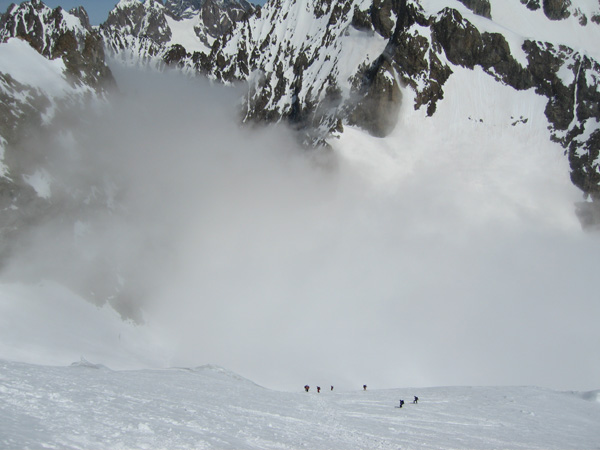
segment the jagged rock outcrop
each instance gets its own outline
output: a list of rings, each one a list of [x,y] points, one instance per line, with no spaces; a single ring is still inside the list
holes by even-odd
[[[570,16],[569,6],[571,6],[571,0],[543,0],[543,10],[546,16],[551,20],[560,20],[565,19]]]
[[[116,8],[110,12],[107,20],[103,23],[103,28],[116,30],[123,35],[147,39],[159,45],[169,42],[171,37],[171,30],[167,23],[165,16],[165,10],[162,4],[155,0],[147,0],[143,3],[133,0],[123,0],[118,3]]]
[[[201,38],[206,35],[216,39],[230,32],[235,24],[242,21],[257,10],[257,8],[244,0],[237,1],[209,0],[204,0],[200,5],[197,11],[199,23],[195,28],[197,36]],[[189,15],[190,9],[186,10]]]
[[[489,19],[491,18],[491,6],[488,0],[458,0],[462,3],[476,14],[485,17]]]
[[[112,55],[134,64],[146,64],[159,68],[169,65],[177,66],[182,69],[193,66],[195,62],[207,57],[215,41],[231,31],[234,25],[260,9],[243,0],[179,0],[167,1],[164,5],[156,0],[121,0],[109,14],[108,18],[100,27],[107,48]],[[181,27],[183,22],[185,27],[192,28],[198,39],[197,44],[192,48],[186,48],[173,35],[172,26]]]
[[[244,19],[243,17],[258,9],[257,6],[250,3],[244,0],[166,0],[164,4],[166,9],[175,17],[184,19],[189,18],[194,18],[200,14],[204,23],[209,27],[221,28],[225,32],[230,30],[234,23]],[[212,11],[212,21],[204,11]]]
[[[109,88],[114,85],[114,80],[110,71],[105,62],[104,51],[104,43],[99,33],[91,28],[88,16],[83,8],[76,8],[67,13],[60,7],[52,9],[38,0],[23,3],[19,6],[13,5],[0,19],[0,42],[6,42],[9,38],[17,37],[26,41],[42,55],[50,59],[62,58],[65,63],[69,77],[72,82],[100,89]],[[76,20],[66,20],[65,13]]]

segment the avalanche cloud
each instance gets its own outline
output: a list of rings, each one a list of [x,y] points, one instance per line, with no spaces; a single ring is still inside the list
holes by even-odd
[[[123,95],[108,106],[65,120],[58,137],[45,141],[53,179],[73,189],[95,186],[88,208],[76,212],[74,221],[59,217],[35,227],[27,248],[5,268],[2,303],[4,357],[27,362],[64,365],[83,356],[115,368],[185,366],[212,363],[227,367],[271,388],[296,389],[299,385],[320,383],[349,388],[366,383],[374,387],[450,385],[539,385],[552,388],[588,390],[597,388],[598,360],[592,358],[599,336],[595,321],[600,308],[593,298],[598,237],[582,233],[572,209],[580,194],[568,181],[568,168],[560,147],[547,141],[544,102],[533,91],[517,92],[493,82],[476,69],[452,78],[453,87],[436,115],[428,120],[409,106],[402,108],[398,125],[392,135],[378,140],[351,126],[325,150],[299,150],[291,134],[282,127],[253,129],[240,127],[234,104],[240,93],[171,74],[150,74],[116,66],[112,68]],[[118,288],[108,303],[123,316],[139,323],[115,325],[118,315],[107,315],[105,306],[94,315],[61,300],[62,294],[44,294],[43,287],[25,294],[14,282],[53,279],[101,305],[103,301],[85,283],[111,276]]]

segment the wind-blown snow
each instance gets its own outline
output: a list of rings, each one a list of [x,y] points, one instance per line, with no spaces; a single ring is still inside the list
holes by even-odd
[[[299,386],[298,392],[279,392],[266,389],[225,370],[212,366],[149,371],[114,371],[83,359],[69,367],[47,367],[0,361],[0,448],[46,448],[103,449],[121,448],[268,449],[326,448],[331,449],[485,449],[508,448],[547,449],[587,449],[596,447],[600,439],[600,403],[594,400],[595,393],[568,393],[530,387],[470,387],[410,388],[362,391],[359,387],[347,391],[331,390],[327,384],[319,395],[314,385],[308,394]],[[403,408],[396,408],[401,398],[406,402]],[[415,394],[420,398],[417,404],[411,403]]]

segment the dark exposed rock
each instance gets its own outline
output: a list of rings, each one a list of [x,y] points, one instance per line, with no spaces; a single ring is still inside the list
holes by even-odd
[[[486,32],[482,34],[482,48],[479,63],[485,71],[498,80],[518,90],[524,90],[532,87],[532,79],[527,69],[522,67],[514,58],[511,53],[509,45],[504,36],[498,33],[488,33]]]
[[[457,10],[446,8],[441,14],[438,20],[432,24],[432,29],[434,41],[442,47],[448,60],[454,64],[472,69],[478,62],[484,46],[483,40],[479,30],[466,20],[462,16]]]
[[[79,6],[80,7],[73,8],[68,12],[73,15],[79,19],[81,23],[86,29],[91,31],[92,28],[90,22],[89,17],[86,10],[83,7]]]
[[[167,23],[165,16],[165,10],[161,3],[154,0],[147,0],[146,3],[132,3],[125,7],[116,8],[110,12],[106,22],[102,24],[102,28],[113,30],[128,35],[150,39],[153,43],[163,44],[169,41],[171,37],[171,31]]]
[[[215,38],[222,36],[231,31],[235,23],[245,20],[249,15],[255,12],[256,8],[244,0],[237,2],[220,2],[217,0],[205,0],[199,9],[199,15],[203,24],[202,31]],[[197,31],[200,38],[201,32]]]
[[[571,15],[568,8],[572,5],[570,0],[543,0],[543,10],[546,16],[551,20],[562,20],[567,18]]]
[[[365,68],[360,83],[357,87],[356,92],[358,100],[355,106],[350,108],[348,122],[360,126],[376,137],[383,137],[388,135],[395,127],[401,103],[402,95],[397,81],[391,76],[392,68],[387,58],[380,57],[371,67]]]
[[[458,0],[462,3],[468,8],[473,11],[473,13],[480,15],[487,18],[491,18],[491,6],[488,0]]]
[[[524,41],[523,48],[527,54],[528,62],[528,71],[531,75],[536,91],[549,99],[545,112],[547,117],[556,129],[561,130],[566,130],[573,118],[574,110],[573,100],[574,90],[574,86],[564,86],[557,74],[563,64],[563,60],[551,44],[546,44],[530,41]]]
[[[371,20],[373,27],[379,34],[385,38],[390,38],[396,25],[394,20],[392,20],[392,0],[374,0],[371,9]]]
[[[165,54],[163,58],[164,62],[169,66],[181,66],[184,60],[190,57],[190,55],[183,46],[179,45],[180,44],[176,44],[172,46]]]
[[[541,8],[540,4],[540,0],[520,0],[522,4],[526,5],[529,10],[535,11]]]
[[[369,16],[369,11],[362,11],[357,7],[355,6],[351,24],[354,28],[360,31],[373,31],[373,26]]]
[[[600,130],[595,130],[592,134],[581,147],[576,144],[576,140],[571,141],[571,143],[568,154],[571,168],[571,181],[596,203],[597,209],[600,204],[600,174],[598,164],[600,153]]]

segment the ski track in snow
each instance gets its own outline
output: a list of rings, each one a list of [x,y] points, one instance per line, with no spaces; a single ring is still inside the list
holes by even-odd
[[[567,393],[532,387],[450,387],[333,392],[283,392],[269,390],[216,367],[133,371],[115,371],[83,361],[68,367],[40,366],[0,361],[0,448],[154,448],[291,449],[295,448],[376,449],[416,448],[420,449],[461,448],[484,449],[502,448],[557,449],[597,448],[600,441],[600,403],[594,393]],[[419,405],[411,404],[413,394],[420,396]],[[402,409],[396,408],[400,397],[407,402]]]

